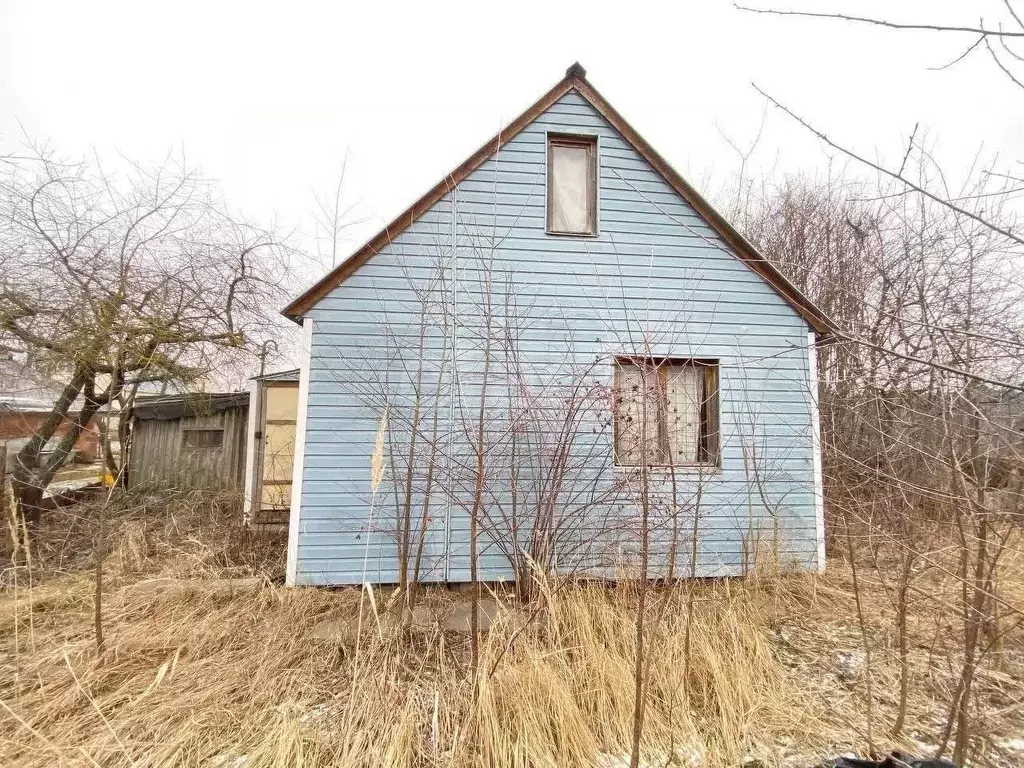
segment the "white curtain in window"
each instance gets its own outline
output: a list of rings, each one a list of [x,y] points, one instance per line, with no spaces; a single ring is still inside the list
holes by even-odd
[[[692,463],[697,461],[699,456],[700,422],[703,370],[693,365],[669,365],[667,369],[667,407],[666,422],[669,446],[673,464]]]
[[[643,464],[643,452],[646,448],[648,465],[660,465],[664,463],[662,447],[662,434],[659,427],[664,406],[658,372],[653,366],[643,366],[627,363],[619,363],[615,408],[616,423],[616,455],[618,464],[625,466],[637,466]]]
[[[590,151],[586,146],[551,145],[551,167],[548,171],[552,174],[551,185],[551,226],[554,232],[590,232],[592,229],[589,212],[591,175],[590,170]]]

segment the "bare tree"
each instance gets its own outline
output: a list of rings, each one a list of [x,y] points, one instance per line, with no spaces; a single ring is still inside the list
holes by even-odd
[[[192,386],[243,361],[277,326],[267,315],[281,294],[283,248],[274,235],[232,216],[208,182],[175,158],[153,169],[131,164],[121,173],[106,172],[98,162],[67,163],[40,149],[31,161],[12,165],[0,180],[0,260],[0,339],[22,351],[36,367],[64,385],[46,420],[18,453],[13,482],[22,510],[31,520],[38,516],[42,493],[71,454],[75,441],[106,405],[115,401],[128,408],[136,392],[147,383],[173,381]],[[108,449],[106,463],[115,462]]]
[[[344,238],[348,230],[365,222],[365,218],[357,216],[358,203],[345,201],[345,179],[348,162],[347,152],[335,183],[328,192],[314,194],[315,209],[314,214],[315,237],[319,262],[322,267],[332,269],[337,266]]]
[[[921,193],[904,191],[902,183],[882,174],[875,187],[863,181],[790,179],[764,196],[745,221],[751,238],[846,330],[841,342],[826,346],[820,360],[826,487],[831,528],[844,533],[843,549],[858,575],[858,594],[867,562],[891,600],[896,620],[896,653],[900,676],[900,700],[890,732],[903,730],[911,681],[907,625],[916,583],[925,571],[946,568],[936,552],[956,551],[957,605],[961,630],[958,673],[940,743],[942,752],[951,742],[954,761],[965,760],[977,731],[971,713],[977,672],[986,654],[983,636],[991,633],[997,604],[1004,616],[1022,617],[1021,608],[995,598],[995,573],[1023,509],[1018,480],[1024,455],[1012,430],[1020,400],[1022,322],[1015,308],[1021,302],[1018,243],[1003,236],[1013,196],[1002,181],[982,171],[953,189],[930,153],[918,148],[908,154],[901,172],[921,187],[940,185],[945,196],[960,201],[955,207]],[[866,656],[874,658],[872,643],[859,614]]]

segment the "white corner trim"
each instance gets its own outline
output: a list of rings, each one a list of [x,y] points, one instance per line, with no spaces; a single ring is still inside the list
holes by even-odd
[[[816,341],[816,335],[813,331],[808,333],[808,384],[810,395],[810,407],[812,446],[812,464],[815,512],[815,525],[817,544],[817,571],[825,571],[826,562],[822,455],[819,404],[819,390]]]
[[[303,483],[304,458],[309,392],[310,364],[312,351],[313,319],[307,316],[302,320],[302,340],[300,344],[300,365],[293,464],[288,536],[286,575],[286,586],[296,585],[300,518],[300,511]]]
[[[244,484],[243,520],[245,525],[249,524],[252,518],[255,473],[257,464],[256,457],[257,442],[255,436],[258,426],[262,420],[259,416],[260,406],[259,390],[261,382],[254,380],[250,382],[248,414],[246,432],[246,454]]]

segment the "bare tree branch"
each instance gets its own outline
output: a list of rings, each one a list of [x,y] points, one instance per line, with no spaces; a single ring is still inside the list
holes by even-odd
[[[917,23],[902,23],[867,17],[862,17],[836,13],[830,13],[803,11],[792,11],[749,7],[734,3],[734,7],[738,10],[761,14],[767,14],[781,16],[816,18],[822,18],[880,26],[894,29],[976,34],[985,37],[997,37],[1020,38],[1024,37],[1024,31],[1016,32],[988,28]]]
[[[833,140],[760,88],[757,84],[752,82],[752,87],[771,103],[812,133],[829,146],[870,168],[903,184],[908,188],[924,196],[949,208],[955,212],[979,223],[1017,244],[1024,245],[1024,239],[1009,229],[953,203],[947,198],[932,192],[906,178],[899,173],[893,171],[850,150]]]

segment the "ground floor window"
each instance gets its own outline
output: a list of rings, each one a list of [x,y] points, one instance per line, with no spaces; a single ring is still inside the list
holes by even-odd
[[[614,381],[614,445],[616,466],[657,466],[718,465],[719,452],[718,362],[714,360],[620,357],[615,360]]]

